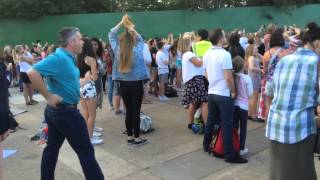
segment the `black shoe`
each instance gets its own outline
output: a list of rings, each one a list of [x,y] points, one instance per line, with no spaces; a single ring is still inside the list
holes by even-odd
[[[225,159],[226,162],[236,164],[243,164],[248,163],[248,160],[243,158],[238,155],[236,155],[231,158],[229,158]]]
[[[193,123],[189,123],[191,124],[188,124],[188,129],[192,129],[192,127]]]
[[[248,116],[248,118],[249,120],[253,120],[253,117],[252,116]]]
[[[133,139],[129,140],[127,140],[128,145],[131,145],[135,143],[135,140]]]
[[[134,143],[132,145],[135,147],[139,147],[144,145],[148,143],[148,140],[147,139],[137,138],[140,140],[134,140]]]
[[[252,118],[251,120],[255,122],[264,123],[266,121],[264,119],[260,118]]]

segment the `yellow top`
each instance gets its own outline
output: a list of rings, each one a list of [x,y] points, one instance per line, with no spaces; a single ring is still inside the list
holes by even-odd
[[[201,40],[203,41],[200,41],[194,44],[193,49],[192,47],[194,54],[195,52],[196,56],[202,58],[203,56],[207,51],[207,50],[211,48],[212,46],[211,42],[205,40]]]

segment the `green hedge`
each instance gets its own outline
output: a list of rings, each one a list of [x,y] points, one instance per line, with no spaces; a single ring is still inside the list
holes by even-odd
[[[185,10],[162,11],[148,12],[141,12],[129,13],[132,17],[139,32],[147,37],[164,36],[169,32],[173,32],[176,36],[181,32],[196,30],[200,28],[205,28],[210,29],[220,27],[229,30],[236,28],[245,28],[249,31],[255,31],[259,28],[261,24],[267,24],[271,22],[279,24],[294,24],[304,27],[307,22],[316,21],[319,23],[320,17],[320,5],[307,5],[303,7],[287,9],[288,8],[262,7],[228,8],[215,10],[196,12]],[[32,21],[20,20],[0,20],[0,46],[7,44],[30,43],[39,38],[42,42],[47,41],[51,43],[55,43],[58,29],[64,26],[74,26],[79,27],[82,33],[92,37],[95,36],[107,39],[107,33],[111,27],[115,25],[121,18],[122,13],[105,13],[103,14],[83,14],[56,16],[49,16],[40,18]]]

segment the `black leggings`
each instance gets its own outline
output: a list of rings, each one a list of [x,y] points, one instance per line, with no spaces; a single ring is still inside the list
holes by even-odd
[[[143,96],[143,81],[118,81],[120,82],[120,86],[119,90],[126,108],[126,115],[125,122],[128,136],[133,136],[133,132],[136,138],[140,136],[140,113]]]
[[[107,75],[103,75],[102,77],[102,81],[103,91],[106,91],[106,83]]]

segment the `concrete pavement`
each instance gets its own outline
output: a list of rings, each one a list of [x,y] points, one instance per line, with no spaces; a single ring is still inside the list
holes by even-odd
[[[126,135],[122,134],[125,129],[124,120],[124,116],[116,116],[113,111],[107,110],[106,99],[106,95],[103,110],[98,110],[97,115],[97,125],[104,128],[103,139],[105,140],[103,145],[95,146],[96,157],[106,178],[106,179],[141,180],[139,179],[154,180],[162,179],[175,180],[189,180],[202,179],[209,180],[213,179],[226,180],[247,180],[268,179],[269,160],[268,149],[268,142],[264,137],[264,124],[249,122],[248,126],[247,145],[250,152],[248,156],[249,163],[244,165],[231,165],[224,162],[223,160],[211,157],[202,151],[202,145],[203,136],[193,134],[187,127],[187,112],[180,104],[181,98],[174,98],[166,103],[160,103],[156,97],[148,97],[152,100],[152,104],[143,104],[142,111],[153,118],[153,124],[155,131],[149,134],[144,135],[151,143],[139,148],[132,149],[127,147],[126,140]],[[6,148],[18,149],[18,153],[11,157],[5,160],[5,169],[7,180],[35,180],[40,179],[40,166],[42,151],[43,148],[35,143],[30,141],[30,137],[34,135],[39,129],[45,104],[41,96],[35,96],[40,103],[33,106],[25,106],[22,95],[15,89],[10,89],[13,96],[10,100],[13,107],[25,109],[29,111],[16,117],[22,127],[27,128],[27,130],[20,130],[10,136],[4,143]],[[60,151],[56,172],[56,180],[79,180],[84,179],[80,164],[76,155],[66,141]],[[316,167],[318,171],[318,177],[320,177],[320,169],[319,160],[316,159]]]

